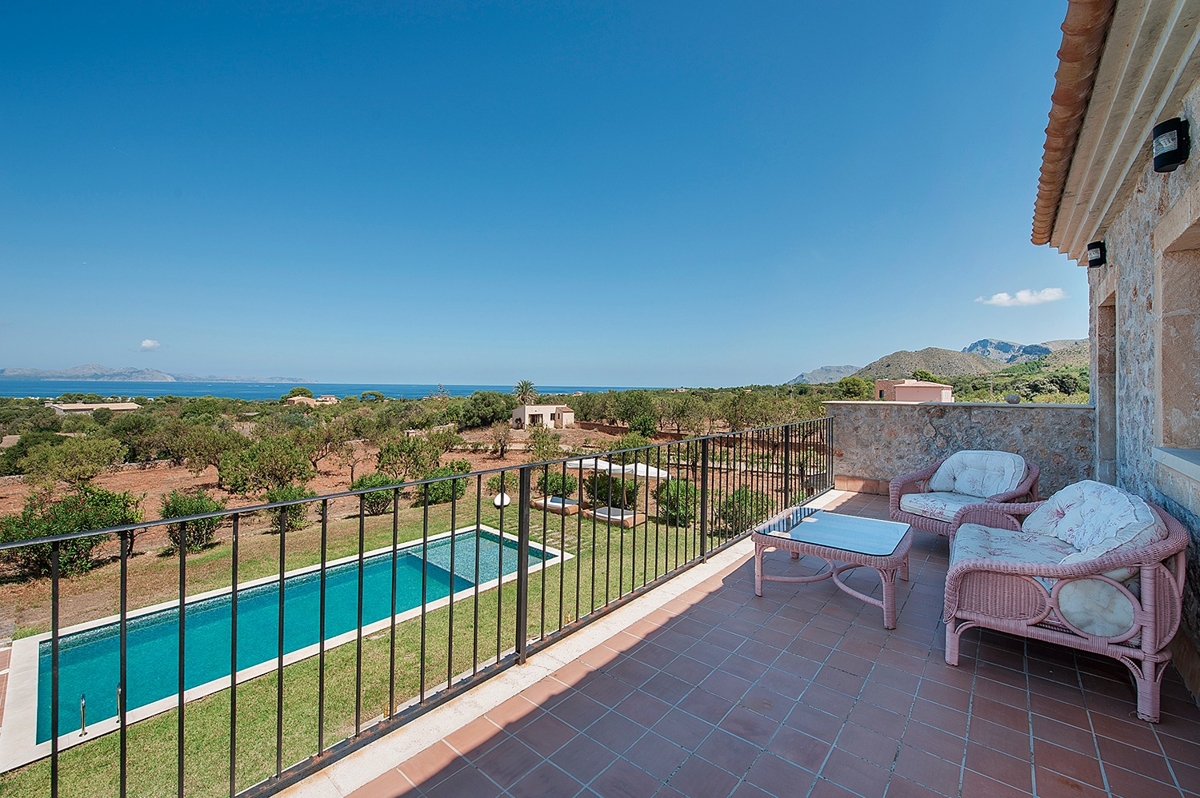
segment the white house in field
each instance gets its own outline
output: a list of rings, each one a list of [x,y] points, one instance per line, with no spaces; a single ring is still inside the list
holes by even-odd
[[[521,405],[514,410],[511,417],[512,425],[515,429],[522,429],[539,426],[543,426],[562,429],[566,427],[573,426],[575,422],[574,411],[570,407],[563,405]]]

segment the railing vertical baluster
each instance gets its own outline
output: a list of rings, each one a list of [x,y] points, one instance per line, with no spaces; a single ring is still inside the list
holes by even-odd
[[[123,798],[127,795],[128,755],[125,700],[127,689],[127,676],[128,654],[127,649],[128,617],[128,565],[130,532],[123,532],[120,536],[120,597],[119,640],[120,657],[118,689],[118,707],[120,772],[119,777],[119,797]]]
[[[498,568],[496,594],[497,617],[496,624],[496,664],[500,663],[502,656],[502,636],[503,616],[502,609],[503,587],[504,532],[505,504],[502,500],[499,507],[499,527]],[[507,472],[502,471],[500,483],[501,491],[500,496],[507,496],[506,489]]]
[[[542,511],[541,539],[542,551],[540,574],[541,581],[540,602],[540,628],[539,639],[543,639],[545,635],[546,605],[546,562],[545,551],[547,540],[549,496],[548,491],[544,496]],[[549,488],[549,465],[543,465],[542,472],[546,487]],[[524,503],[529,505],[529,500]]]
[[[57,798],[59,790],[59,694],[60,684],[59,661],[60,657],[59,622],[60,600],[59,592],[60,566],[60,554],[61,544],[57,541],[52,544],[51,561],[51,620],[52,624],[51,647],[51,761],[50,785],[51,798]]]
[[[325,681],[326,635],[326,583],[329,500],[325,498],[322,502],[321,527],[321,546],[319,575],[318,664],[318,683],[317,732],[318,738],[317,755],[324,753]]]
[[[238,669],[237,648],[238,620],[238,567],[240,535],[240,514],[234,514],[232,521],[231,558],[230,627],[230,669],[231,673],[230,696],[229,765],[229,790],[230,798],[234,798],[237,792],[236,780],[237,766],[237,678]]]
[[[558,624],[556,628],[560,630],[564,627],[565,601],[565,592],[566,570],[564,558],[567,550],[566,543],[566,533],[567,517],[566,512],[567,502],[570,498],[566,489],[567,464],[564,460],[562,464],[562,484],[563,513],[560,517],[559,564]],[[546,552],[543,548],[543,565],[546,558]]]
[[[420,638],[419,679],[419,702],[423,704],[425,700],[426,689],[427,612],[428,554],[429,510],[429,483],[423,483],[423,518],[422,541],[421,585]]]
[[[701,482],[700,493],[700,532],[699,547],[702,560],[706,560],[708,545],[709,483],[709,449],[710,439],[706,437],[701,442],[701,457],[700,478]]]
[[[598,557],[598,553],[596,548],[597,530],[598,521],[596,516],[593,512],[591,520],[591,557],[589,558],[591,565],[590,590],[590,601],[588,609],[589,613],[595,610],[596,606],[596,573]],[[597,473],[594,469],[592,473],[593,485],[593,491],[598,483],[596,481]],[[593,500],[598,500],[598,496],[593,495]]]
[[[473,599],[472,648],[472,677],[478,673],[479,651],[479,619],[481,532],[482,520],[482,502],[483,490],[482,473],[477,478],[475,530],[473,535],[475,543]]]
[[[515,650],[518,664],[525,664],[527,655],[527,632],[529,593],[528,569],[530,537],[530,476],[531,466],[524,466],[519,471],[519,484],[518,489],[519,499],[518,518],[516,607]]]
[[[285,597],[286,546],[286,536],[289,520],[288,516],[293,506],[280,507],[277,619],[277,673],[276,696],[276,778],[282,773],[283,742],[284,686],[284,649]],[[300,507],[305,505],[294,505]]]
[[[629,494],[625,481],[625,473],[623,468],[621,478],[622,485],[620,498],[621,510],[621,523],[616,525],[619,543],[617,599],[625,595],[624,585],[625,545],[624,523],[625,506],[628,502]],[[634,491],[638,489],[636,459],[634,465],[633,479]],[[610,534],[614,526],[610,519],[609,528]],[[636,500],[635,498],[633,510],[636,514]],[[631,455],[626,454],[625,460]],[[636,458],[636,452],[632,456]],[[636,530],[636,525],[632,528]]]
[[[457,530],[457,479],[451,494],[450,553],[450,561],[448,595],[447,676],[446,685],[448,690],[452,685],[453,677],[454,649],[454,618],[455,592],[457,568],[456,550]],[[396,595],[393,591],[393,603]],[[464,478],[464,493],[466,485]],[[393,605],[393,618],[395,610]]]
[[[390,622],[389,653],[389,699],[387,716],[391,717],[395,713],[396,700],[395,696],[396,678],[396,625],[398,582],[398,545],[399,507],[400,493],[399,488],[393,488],[392,538],[391,559],[391,600],[389,612]]]
[[[785,507],[791,507],[791,435],[792,425],[788,425],[783,428],[783,489],[784,503]]]
[[[363,504],[360,496],[358,534],[357,584],[356,637],[355,680],[355,737],[361,733],[362,700],[362,658],[363,636],[364,588],[365,515]]]
[[[579,505],[579,510],[576,514],[576,570],[574,616],[576,622],[580,616],[580,606],[582,590],[582,565],[583,533],[582,529],[584,497],[583,466],[583,461],[579,459],[577,467],[579,474],[577,482],[577,501]],[[594,555],[589,559],[594,563]]]
[[[184,766],[185,752],[185,640],[186,588],[186,556],[187,524],[183,523],[180,530],[179,561],[179,594],[178,615],[179,621],[177,674],[178,678],[177,711],[177,790],[179,798],[183,798],[185,793],[185,770]]]
[[[607,474],[607,497],[606,502],[608,515],[605,522],[605,541],[606,545],[604,605],[607,606],[610,602],[611,572],[611,548],[612,527],[611,516],[613,487],[612,482],[612,456],[608,458],[609,464]]]

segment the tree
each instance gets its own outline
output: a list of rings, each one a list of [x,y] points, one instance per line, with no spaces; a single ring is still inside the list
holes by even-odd
[[[164,445],[163,429],[157,418],[149,413],[141,412],[129,412],[118,415],[107,424],[108,433],[121,442],[127,449],[127,459],[132,462],[148,462],[157,458]]]
[[[383,402],[386,398],[383,393],[376,391],[365,391],[360,394],[360,400],[364,402],[376,402],[374,401]]]
[[[58,480],[77,488],[89,482],[107,468],[124,460],[126,448],[114,438],[89,436],[70,438],[56,446],[41,444],[30,451],[20,464],[29,483],[50,487]]]
[[[585,478],[584,489],[590,502],[596,505],[630,510],[636,509],[638,494],[642,484],[633,479],[628,480],[595,470],[590,476]]]
[[[669,479],[659,483],[655,493],[659,517],[667,524],[678,526],[688,526],[693,522],[696,513],[698,490],[690,481],[678,479]]]
[[[406,437],[385,441],[381,446],[377,458],[377,470],[387,474],[401,481],[408,479],[411,475],[423,474],[438,464],[442,451],[424,437]]]
[[[302,397],[313,398],[313,393],[309,388],[298,386],[289,390],[289,392],[281,397],[281,401],[285,401],[289,398],[296,397]]]
[[[292,440],[282,437],[265,437],[256,441],[247,448],[222,454],[218,468],[220,484],[235,493],[247,494],[261,490],[271,491],[296,483],[304,483],[314,475],[314,470],[303,452],[295,446]]]
[[[639,417],[648,417],[653,420],[656,416],[656,407],[649,393],[643,390],[633,390],[617,393],[615,400],[615,418],[628,424],[632,424]]]
[[[526,445],[526,462],[541,462],[558,458],[562,456],[563,450],[561,442],[563,435],[552,432],[549,428],[538,426],[530,429]]]
[[[106,426],[113,418],[115,414],[110,408],[105,407],[101,407],[91,411],[91,417],[94,422],[101,426]]]
[[[519,401],[516,397],[493,391],[477,391],[470,395],[463,404],[460,419],[462,428],[469,429],[489,426],[499,421],[507,421],[511,419],[512,410],[516,407]]]
[[[50,501],[45,493],[35,493],[28,498],[22,513],[0,519],[0,542],[13,542],[137,523],[142,520],[138,499],[128,493],[110,492],[81,484],[72,494],[56,501]],[[52,573],[53,544],[37,544],[0,552],[0,560],[13,565],[23,576],[32,578],[48,576]],[[59,544],[59,572],[64,576],[74,576],[90,570],[93,565],[92,552],[108,536],[94,535],[64,541]]]
[[[723,404],[722,415],[728,424],[731,431],[746,429],[764,425],[769,417],[769,410],[762,394],[758,392],[749,390],[737,390],[727,395]]]
[[[576,477],[569,472],[563,472],[548,466],[538,477],[536,482],[538,490],[544,495],[568,498],[575,494],[578,484]]]
[[[613,461],[625,464],[634,463],[647,460],[650,450],[644,448],[652,445],[651,440],[637,431],[632,431],[619,438],[615,449],[622,450],[632,449],[637,451],[628,451],[612,456]]]
[[[456,500],[465,495],[468,479],[446,479],[422,485],[415,489],[416,497],[414,501],[414,506],[419,506],[445,503]],[[469,473],[471,469],[470,463],[465,460],[456,460],[445,466],[432,469],[423,475],[423,479],[434,479],[440,477],[446,477]]]
[[[164,448],[174,461],[185,466],[193,473],[199,474],[210,466],[220,467],[222,456],[228,452],[235,452],[248,447],[251,443],[245,436],[233,431],[220,430],[207,423],[185,423],[176,421],[168,424],[164,436]]]
[[[355,475],[358,465],[371,459],[371,453],[362,440],[350,440],[334,454],[335,458],[344,465],[350,466],[350,481],[353,489],[353,484],[356,480]]]
[[[272,530],[277,533],[299,529],[306,519],[309,502],[304,502],[269,511],[271,516]],[[268,503],[273,503],[312,498],[316,495],[302,485],[286,484],[270,488],[265,494],[265,498]]]
[[[347,422],[341,416],[326,420],[321,419],[310,425],[297,430],[292,435],[298,447],[302,449],[313,468],[314,472],[319,471],[319,464],[345,446],[351,437],[351,431]]]
[[[526,405],[534,403],[538,397],[538,393],[533,383],[528,380],[520,380],[512,391],[520,405]]]
[[[702,402],[697,395],[690,391],[688,392],[671,394],[665,401],[664,420],[674,426],[676,434],[681,434],[686,431],[696,433],[704,431],[704,412]]]
[[[630,422],[629,426],[631,431],[642,435],[648,438],[658,433],[658,424],[655,418],[649,415],[643,415],[637,417]]]
[[[846,400],[867,400],[873,397],[873,386],[864,379],[854,376],[850,376],[841,379],[836,385],[835,391],[839,399]]]
[[[162,497],[160,505],[160,518],[169,519],[222,511],[226,506],[203,490],[198,488],[190,492],[174,490]],[[167,536],[177,551],[182,544],[189,553],[199,551],[209,546],[221,521],[221,517],[213,517],[182,523],[167,524]]]
[[[912,379],[920,381],[934,382],[938,381],[937,377],[927,370],[918,369],[912,373]]]
[[[500,460],[504,460],[511,444],[512,436],[512,431],[510,423],[506,421],[499,421],[492,424],[489,430],[488,437],[492,445],[492,451]]]
[[[0,476],[18,475],[23,473],[21,464],[25,457],[35,448],[41,445],[54,446],[60,445],[69,439],[48,430],[35,430],[22,433],[16,444],[0,451]]]
[[[748,530],[769,516],[773,508],[773,503],[766,494],[743,487],[733,491],[718,507],[717,517],[726,533],[732,535]]]
[[[363,509],[367,515],[378,515],[388,511],[392,508],[394,491],[390,488],[396,483],[393,478],[382,472],[376,472],[359,478],[351,483],[351,490],[355,491],[376,488],[382,489],[374,492],[363,494]]]

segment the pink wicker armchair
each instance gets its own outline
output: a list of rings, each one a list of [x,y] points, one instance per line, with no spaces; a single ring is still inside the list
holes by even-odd
[[[958,665],[960,635],[975,626],[1058,644],[1118,659],[1129,668],[1137,689],[1137,717],[1155,723],[1159,718],[1161,677],[1172,655],[1167,647],[1180,625],[1188,534],[1181,523],[1153,504],[1145,503],[1166,525],[1166,539],[1085,561],[1057,564],[1014,561],[1008,558],[972,557],[968,539],[972,523],[997,531],[1012,530],[1027,538],[1017,517],[1028,515],[1046,502],[974,505],[963,512],[962,529],[952,538],[951,562],[945,584],[946,663]],[[1097,602],[1081,603],[1078,598],[1086,588],[1088,598],[1102,590],[1129,615],[1127,630],[1115,625],[1099,628],[1081,620],[1079,606],[1095,607]],[[956,559],[954,550],[960,543],[968,550]],[[1072,611],[1064,610],[1066,596],[1072,596]],[[1080,627],[1092,626],[1091,633]]]
[[[952,457],[971,453],[960,452],[940,460],[921,470],[894,478],[889,485],[889,507],[891,520],[909,524],[915,528],[947,536],[962,523],[961,517],[967,506],[988,502],[995,503],[1005,503],[1019,501],[1037,501],[1040,470],[1036,464],[1023,460],[1025,471],[1018,484],[1011,490],[987,496],[963,496],[963,506],[955,511],[953,503],[936,517],[928,514],[909,511],[900,505],[907,494],[931,494],[930,483],[943,465]]]

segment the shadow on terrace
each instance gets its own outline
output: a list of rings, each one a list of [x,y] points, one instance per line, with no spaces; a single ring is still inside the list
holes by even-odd
[[[355,796],[720,796],[911,796],[954,795],[1188,796],[1200,794],[1200,713],[1173,667],[1164,677],[1161,724],[1136,720],[1136,695],[1124,667],[1113,661],[986,631],[965,636],[960,667],[945,665],[942,597],[948,550],[946,538],[919,533],[911,550],[910,581],[897,583],[898,627],[885,632],[880,611],[835,589],[828,581],[811,584],[768,583],[757,599],[748,541],[743,541],[737,561],[554,673],[351,794]],[[834,491],[816,502],[849,514],[887,518],[887,499],[881,496]],[[773,555],[766,566],[775,573],[811,574],[820,562]],[[847,582],[879,597],[879,581],[874,572],[861,568]]]

